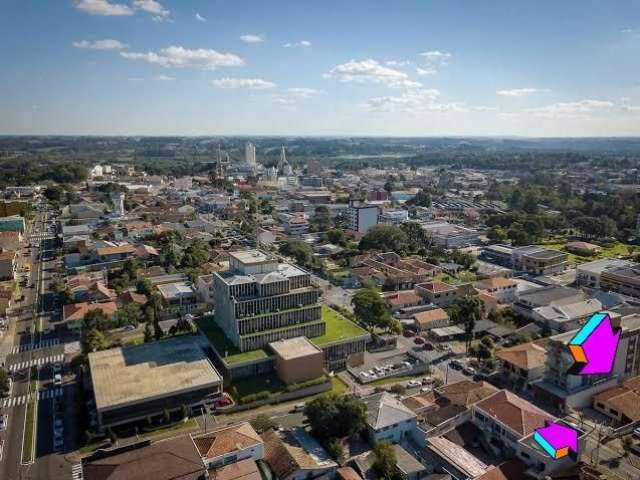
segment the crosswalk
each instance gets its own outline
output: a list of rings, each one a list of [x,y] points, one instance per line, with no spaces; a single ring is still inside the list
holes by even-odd
[[[37,344],[32,345],[30,344],[26,344],[16,345],[12,347],[11,353],[13,354],[30,351],[31,350],[38,350],[55,346],[61,343],[59,338],[44,340]]]
[[[83,473],[82,464],[74,464],[71,469],[72,473],[72,480],[83,480]]]
[[[41,232],[37,233],[33,233],[29,235],[29,239],[32,241],[38,241],[47,240],[55,238],[55,235],[49,232]]]
[[[30,394],[24,394],[0,400],[0,408],[9,408],[19,406],[27,403],[31,397]],[[46,400],[56,398],[63,396],[64,392],[62,387],[53,389],[38,391],[37,394],[38,400]]]
[[[64,361],[64,354],[59,354],[57,355],[51,355],[44,357],[16,363],[8,366],[8,370],[11,372],[16,372],[28,368],[38,366],[43,366],[52,363],[56,363]]]

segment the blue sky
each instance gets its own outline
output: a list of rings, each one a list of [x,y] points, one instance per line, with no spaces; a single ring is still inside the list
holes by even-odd
[[[491,1],[367,0],[315,1],[173,0],[0,0],[0,59],[0,133],[17,134],[198,135],[235,134],[256,135],[380,135],[409,136],[466,135],[577,136],[640,135],[640,3],[636,0]]]

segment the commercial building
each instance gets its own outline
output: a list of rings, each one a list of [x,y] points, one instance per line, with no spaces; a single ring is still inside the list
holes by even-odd
[[[269,254],[256,250],[231,252],[230,256],[229,272],[214,272],[216,310],[215,321],[232,343],[242,351],[264,348],[268,343],[283,339],[304,336],[311,338],[323,335],[325,331],[325,325],[321,317],[321,308],[319,302],[320,290],[311,285],[309,273],[291,264],[279,262],[277,258]]]
[[[634,264],[635,265],[612,267],[608,268],[602,271],[600,278],[600,289],[633,297],[640,298],[640,265]]]
[[[29,208],[29,202],[22,200],[0,200],[0,217],[20,216],[24,216]]]
[[[514,248],[512,254],[512,264],[515,270],[526,272],[535,275],[546,275],[559,273],[565,270],[567,262],[567,254],[563,252],[538,246],[533,245]]]
[[[275,370],[281,380],[288,385],[297,383],[301,383],[319,378],[323,375],[323,354],[322,350],[303,337],[294,338],[273,342],[269,344],[270,349],[274,352],[275,358]]]
[[[474,283],[474,287],[478,290],[494,297],[500,304],[512,303],[516,300],[517,282],[509,278],[493,277]]]
[[[25,222],[24,218],[18,215],[11,215],[13,216],[0,217],[0,232],[11,231],[16,231],[24,233],[25,229]]]
[[[601,288],[600,283],[601,277],[604,271],[619,268],[633,268],[639,265],[627,260],[617,259],[611,259],[607,258],[577,265],[576,270],[576,283],[581,286],[598,289]]]
[[[17,270],[17,252],[13,250],[0,250],[0,281],[10,280],[14,280],[16,276]]]
[[[353,201],[349,203],[349,208],[346,213],[347,228],[355,232],[365,234],[368,230],[368,229],[378,223],[379,207],[377,206]]]
[[[0,250],[12,250],[17,251],[21,248],[22,236],[21,232],[17,231],[6,231],[4,232],[0,232]]]
[[[284,221],[284,228],[286,233],[291,236],[301,236],[309,232],[309,221],[302,215],[289,215]]]
[[[385,224],[401,224],[409,219],[409,212],[406,210],[395,210],[391,211],[384,211],[379,214],[378,219],[378,223]]]
[[[179,281],[177,282],[159,284],[156,287],[165,302],[166,306],[161,313],[164,318],[169,318],[173,316],[177,316],[184,315],[188,313],[201,312],[205,310],[206,304],[198,301],[198,294],[192,283],[188,281]]]
[[[421,222],[420,225],[426,236],[431,242],[435,246],[448,249],[462,248],[478,244],[480,240],[480,232],[463,226],[440,221],[428,221],[426,222]]]
[[[432,303],[440,307],[447,307],[458,298],[458,291],[457,287],[438,281],[433,281],[419,284],[415,286],[416,293],[426,299],[428,303]]]
[[[99,425],[105,427],[144,419],[150,416],[162,415],[165,410],[171,411],[202,406],[208,400],[214,399],[222,393],[222,379],[205,353],[195,336],[182,336],[160,341],[133,346],[116,348],[90,353],[88,358],[90,373]]]

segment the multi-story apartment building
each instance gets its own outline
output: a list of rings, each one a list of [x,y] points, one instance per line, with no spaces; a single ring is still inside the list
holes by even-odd
[[[532,384],[533,390],[536,397],[561,412],[565,412],[572,408],[583,408],[589,406],[594,395],[617,385],[625,379],[630,377],[637,376],[640,372],[640,314],[635,314],[622,317],[610,312],[613,323],[621,326],[622,332],[617,351],[612,372],[608,375],[569,375],[568,371],[573,366],[574,361],[567,346],[568,342],[575,336],[577,330],[564,333],[550,337],[546,346],[547,354],[544,377],[539,381]]]
[[[351,202],[347,211],[346,220],[347,218],[347,227],[355,232],[362,233],[366,233],[368,229],[378,223],[379,208],[375,205],[371,205],[357,202]]]
[[[17,252],[12,250],[8,250],[4,251],[0,250],[0,280],[13,280],[16,278],[17,268]]]
[[[309,273],[291,264],[279,262],[277,258],[269,254],[256,250],[232,252],[229,255],[230,262],[228,271],[214,273],[215,295],[215,321],[234,345],[243,352],[264,347],[271,342],[294,337],[304,336],[311,338],[324,335],[325,329],[319,302],[320,290],[311,285]]]
[[[532,245],[513,249],[512,254],[512,261],[513,267],[517,270],[526,272],[535,275],[547,275],[562,272],[566,268],[567,254],[563,252],[538,246]]]

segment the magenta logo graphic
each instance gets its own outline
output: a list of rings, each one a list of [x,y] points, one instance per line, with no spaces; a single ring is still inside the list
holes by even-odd
[[[560,459],[570,454],[570,452],[577,454],[578,448],[578,431],[567,426],[557,423],[548,422],[545,427],[537,429],[534,433],[533,437],[540,447],[554,459]]]
[[[593,315],[589,320],[576,334],[569,343],[569,349],[576,363],[569,373],[584,375],[609,374],[613,369],[618,345],[621,335],[621,329],[614,329],[609,314],[604,311]]]

